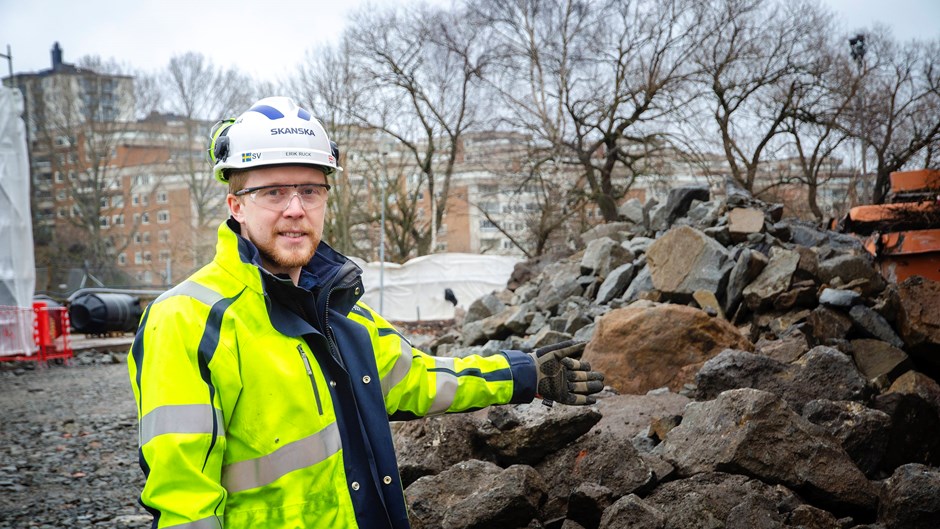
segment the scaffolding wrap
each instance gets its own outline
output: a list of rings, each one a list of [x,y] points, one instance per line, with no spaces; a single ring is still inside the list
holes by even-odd
[[[0,86],[0,305],[25,308],[30,312],[35,286],[35,274],[31,218],[30,213],[29,174],[25,124],[21,117],[23,110],[23,99],[18,90]],[[29,344],[23,343],[24,348]]]

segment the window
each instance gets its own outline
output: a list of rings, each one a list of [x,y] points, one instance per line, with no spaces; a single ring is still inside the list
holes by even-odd
[[[136,206],[140,204],[140,200],[139,195],[135,194],[132,197],[132,203],[135,207]]]
[[[56,199],[60,201],[62,201],[66,200],[67,196],[67,192],[65,189],[61,189],[57,191],[56,195]]]
[[[159,232],[159,240],[161,243],[165,243],[169,242],[169,231],[167,230],[163,230]]]
[[[100,218],[99,216],[100,226],[103,230],[109,228],[110,224],[110,217],[106,216],[101,216]]]
[[[165,210],[162,210],[158,212],[157,217],[157,222],[161,224],[169,223],[170,217],[169,211]]]
[[[169,261],[170,257],[170,252],[167,250],[160,250],[159,255],[159,261],[161,262],[165,262]]]
[[[151,252],[147,251],[143,253],[143,258],[145,263],[151,263],[152,261]]]
[[[145,232],[144,234],[143,232],[143,244],[145,245],[149,245],[150,243],[150,234],[149,232]]]
[[[149,224],[149,214],[148,212],[144,212],[141,216],[141,224],[145,225]]]
[[[120,253],[117,260],[118,264],[123,266],[126,265],[127,259],[126,254],[124,253]]]
[[[114,215],[112,221],[114,226],[123,226],[124,224],[124,218],[123,214],[117,214],[119,215]]]
[[[99,207],[102,208],[108,208],[109,204],[109,200],[108,197],[101,197],[99,201]]]
[[[163,191],[162,191],[157,194],[157,202],[163,204],[167,203],[168,201],[168,196],[167,192]]]
[[[57,213],[58,217],[61,218],[67,218],[69,213],[68,208],[58,208]]]
[[[116,195],[111,197],[111,203],[112,207],[117,208],[123,207],[124,203],[123,199],[123,195]]]
[[[142,194],[140,197],[140,202],[142,206],[147,206],[149,202],[149,199],[147,194]]]
[[[496,230],[496,226],[495,225],[492,221],[484,219],[480,221],[480,226],[481,230],[486,231],[491,231]]]
[[[142,252],[138,251],[135,254],[134,260],[135,264],[142,264],[143,261]]]
[[[62,173],[59,171],[55,171],[54,176],[55,182],[58,183],[63,183],[64,179]]]

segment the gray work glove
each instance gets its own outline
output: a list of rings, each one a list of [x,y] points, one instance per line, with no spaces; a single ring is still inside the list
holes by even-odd
[[[579,355],[585,348],[585,342],[566,341],[561,343],[540,348],[529,354],[533,356],[538,371],[537,388],[538,397],[545,399],[547,405],[551,405],[551,401],[569,405],[586,405],[595,403],[596,399],[590,395],[603,390],[603,373],[591,371],[589,363],[569,358],[573,355]]]

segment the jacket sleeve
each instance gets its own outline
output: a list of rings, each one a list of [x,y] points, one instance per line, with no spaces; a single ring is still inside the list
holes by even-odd
[[[529,355],[518,351],[506,351],[487,357],[473,355],[462,358],[440,357],[429,355],[416,349],[391,325],[371,309],[361,304],[359,305],[369,311],[376,328],[372,338],[388,415],[409,415],[422,416],[479,409],[494,404],[521,403],[529,402],[535,397],[537,376],[534,362]]]
[[[137,406],[139,426],[139,462],[147,480],[139,501],[154,517],[154,527],[221,527],[227,494],[220,483],[225,444],[224,402],[237,396],[238,383],[222,381],[216,371],[233,372],[226,364],[234,362],[234,356],[219,341],[221,318],[213,316],[213,308],[186,296],[175,296],[152,303],[145,311],[128,359],[129,374]]]

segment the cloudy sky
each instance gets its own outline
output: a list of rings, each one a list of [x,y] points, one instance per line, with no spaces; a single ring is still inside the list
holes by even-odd
[[[140,70],[155,71],[164,68],[171,56],[191,51],[205,54],[218,66],[232,66],[257,77],[265,77],[273,81],[287,77],[292,67],[302,62],[306,51],[331,42],[345,29],[349,14],[367,5],[367,0],[268,0],[264,1],[232,0],[0,0],[0,53],[6,54],[6,45],[11,47],[14,72],[35,72],[50,67],[50,51],[54,42],[59,41],[66,62],[73,62],[83,55],[97,55]],[[839,15],[846,31],[868,27],[877,22],[888,25],[899,39],[940,37],[940,0],[820,0]],[[409,0],[372,0],[370,5],[385,5]],[[0,64],[0,78],[9,75],[4,59]],[[433,0],[434,4],[449,5],[451,0]]]

